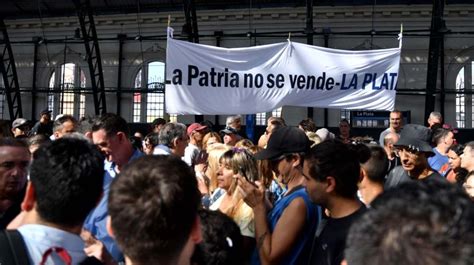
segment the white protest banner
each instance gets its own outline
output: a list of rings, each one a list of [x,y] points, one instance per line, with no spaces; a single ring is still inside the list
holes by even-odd
[[[307,45],[290,41],[281,43],[244,48],[234,48],[230,49],[197,44],[168,38],[166,68],[166,104],[167,112],[173,114],[205,114],[214,115],[237,114],[250,114],[270,111],[282,106],[293,106],[350,109],[393,110],[395,101],[401,47],[389,49],[359,51],[339,50]]]

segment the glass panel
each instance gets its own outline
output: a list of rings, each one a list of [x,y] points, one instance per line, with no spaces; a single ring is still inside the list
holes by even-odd
[[[346,120],[350,121],[350,110],[342,109],[340,112],[340,117],[341,121],[343,119],[348,119]]]
[[[85,102],[86,94],[81,89],[81,91],[79,94],[79,119],[83,117],[85,117]],[[83,90],[86,86],[86,77],[84,71],[80,70],[80,86]]]
[[[141,92],[135,92],[133,95],[133,111],[132,118],[133,122],[140,122],[141,112]],[[134,86],[135,90],[140,91],[142,87],[142,69],[140,69],[137,74],[135,78]]]
[[[74,76],[76,66],[72,63],[68,63],[61,66],[61,86],[62,90],[61,97],[61,108],[59,111],[60,114],[67,114],[74,115],[74,98],[75,74]]]
[[[54,92],[48,92],[48,108],[49,110],[53,110],[53,115],[55,114],[54,110],[55,94]],[[49,89],[51,90],[55,88],[55,73],[54,71],[51,75],[49,82]]]
[[[474,86],[474,61],[472,61],[471,64],[471,85],[472,86],[468,87],[463,86],[464,90],[466,90],[468,89],[472,91]],[[474,107],[470,109],[472,110],[471,117],[471,128],[473,128],[474,126]],[[471,99],[472,101],[472,95],[470,95]],[[474,105],[474,100],[473,102],[473,107]]]
[[[272,111],[272,116],[275,117],[281,117],[282,107],[281,107],[279,108],[278,108]]]
[[[262,126],[266,125],[266,113],[264,112],[262,113],[257,113],[256,116],[256,125],[259,126],[259,125]]]
[[[456,127],[461,128],[465,128],[465,94],[458,93],[460,94],[456,94]],[[465,79],[464,71],[464,66],[459,72],[456,78],[456,89],[460,92],[464,92],[465,90],[464,77]]]
[[[177,119],[177,115],[175,114],[170,114],[169,117],[169,121],[172,122],[177,123],[178,122]]]
[[[147,95],[146,116],[146,122],[151,122],[157,118],[163,118],[165,113],[164,106],[164,93],[165,85],[164,81],[165,69],[165,65],[163,62],[156,61],[148,63],[148,68],[147,87],[149,90]]]

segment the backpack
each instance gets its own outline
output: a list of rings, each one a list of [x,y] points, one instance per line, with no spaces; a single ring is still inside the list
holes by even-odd
[[[0,249],[2,250],[0,253],[0,264],[17,265],[29,265],[29,262],[25,243],[20,233],[16,230],[4,230],[0,232]]]

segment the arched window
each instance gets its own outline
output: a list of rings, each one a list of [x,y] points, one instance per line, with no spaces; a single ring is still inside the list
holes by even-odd
[[[69,114],[79,119],[85,115],[85,95],[84,90],[86,83],[86,78],[84,73],[80,67],[73,63],[66,63],[55,69],[51,75],[49,82],[50,91],[48,94],[48,108],[53,111],[53,115],[62,114]]]
[[[456,109],[456,126],[459,128],[474,128],[474,103],[473,98],[471,93],[474,87],[474,61],[468,61],[459,71],[456,77],[456,82],[455,87],[457,92],[456,95]]]
[[[147,62],[145,69],[140,69],[135,78],[134,86],[136,91],[133,95],[133,113],[132,122],[151,122],[157,118],[163,118],[165,115],[164,101],[165,101],[164,93],[165,89],[165,63],[157,61],[153,61],[148,63]],[[146,83],[142,81],[146,79]]]

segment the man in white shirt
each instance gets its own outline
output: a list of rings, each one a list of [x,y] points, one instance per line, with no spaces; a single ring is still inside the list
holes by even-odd
[[[197,164],[199,162],[198,159],[202,149],[202,142],[204,135],[205,130],[207,126],[199,124],[200,123],[192,123],[187,129],[187,133],[189,137],[190,140],[185,150],[184,156],[183,159],[189,166],[193,166]]]
[[[85,140],[69,138],[61,138],[48,145],[41,147],[35,152],[30,170],[30,179],[22,205],[23,215],[22,225],[18,229],[25,242],[29,258],[31,264],[39,264],[44,258],[47,264],[66,264],[68,260],[73,264],[77,264],[87,258],[84,249],[84,243],[80,236],[84,220],[100,199],[102,189],[104,170],[103,158],[97,148]]]

